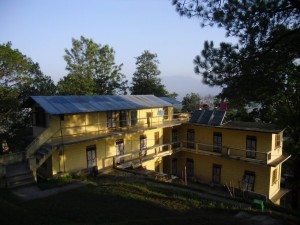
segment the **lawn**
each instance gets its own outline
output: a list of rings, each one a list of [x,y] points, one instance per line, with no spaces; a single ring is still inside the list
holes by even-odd
[[[132,224],[139,224],[143,225],[148,224],[170,224],[174,225],[181,224],[240,224],[241,220],[236,217],[237,210],[232,206],[203,199],[201,199],[187,190],[180,190],[172,188],[172,186],[163,186],[149,180],[132,177],[125,177],[113,175],[104,175],[92,180],[94,183],[74,190],[66,191],[50,197],[24,202],[14,196],[9,192],[1,191],[0,198],[0,224],[71,224]]]

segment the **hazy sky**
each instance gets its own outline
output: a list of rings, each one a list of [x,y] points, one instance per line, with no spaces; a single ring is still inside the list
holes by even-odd
[[[202,79],[193,72],[193,58],[202,51],[204,40],[213,40],[217,46],[220,41],[227,41],[223,30],[209,27],[202,29],[196,19],[190,19],[179,16],[170,0],[0,0],[0,43],[12,42],[12,48],[17,49],[35,62],[38,62],[44,74],[51,76],[55,83],[68,73],[65,69],[66,63],[63,58],[65,48],[71,49],[71,38],[79,39],[81,35],[92,39],[97,43],[103,45],[107,44],[115,50],[116,64],[124,63],[122,71],[130,82],[135,69],[135,57],[140,56],[145,49],[153,53],[157,53],[160,62],[159,67],[163,84],[165,84],[169,93],[174,91],[180,94],[179,100],[187,93],[195,92],[203,96],[210,94],[217,94],[219,90],[202,84]]]

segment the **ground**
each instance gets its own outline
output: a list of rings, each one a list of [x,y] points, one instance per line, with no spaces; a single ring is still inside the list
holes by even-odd
[[[71,189],[51,195],[25,201],[6,191],[1,191],[0,198],[0,224],[92,224],[139,224],[143,225],[148,224],[170,224],[174,225],[185,224],[197,225],[218,224],[224,225],[231,224],[256,224],[275,225],[284,224],[280,218],[267,215],[262,215],[252,211],[243,211],[235,206],[221,202],[205,199],[196,194],[185,189],[174,188],[170,185],[162,185],[154,181],[132,176],[126,177],[113,174],[115,175],[103,175],[96,178],[90,178],[88,184],[80,186],[75,189]]]

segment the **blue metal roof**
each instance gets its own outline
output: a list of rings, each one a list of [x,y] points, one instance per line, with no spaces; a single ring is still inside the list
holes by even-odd
[[[161,97],[159,98],[174,105],[177,104],[183,104],[181,102],[171,98],[167,97]]]
[[[136,109],[151,108],[168,106],[172,106],[171,104],[153,95],[121,95],[123,96],[115,95],[101,95],[97,96],[31,96],[29,100],[25,106],[32,106],[33,101],[41,107],[49,114],[69,114],[80,113],[93,112],[106,111],[125,110]]]

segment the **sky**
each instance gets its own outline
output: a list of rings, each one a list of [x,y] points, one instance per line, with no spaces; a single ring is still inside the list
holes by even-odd
[[[135,58],[141,55],[145,49],[152,53],[156,53],[160,62],[158,66],[161,73],[162,82],[169,92],[178,92],[180,101],[188,93],[195,92],[202,96],[218,94],[221,89],[209,87],[203,84],[201,76],[194,73],[193,59],[200,54],[205,40],[214,41],[216,47],[221,41],[231,41],[225,38],[225,30],[209,27],[201,28],[199,21],[195,18],[190,19],[179,16],[170,0],[0,0],[0,45],[11,41],[13,49],[17,49],[35,62],[39,63],[41,69],[44,74],[50,76],[56,84],[62,77],[67,75],[66,64],[63,58],[66,49],[72,49],[72,38],[79,39],[81,35],[92,40],[98,44],[108,45],[114,49],[116,65],[123,64],[122,72],[131,84],[132,75],[136,71]]]

